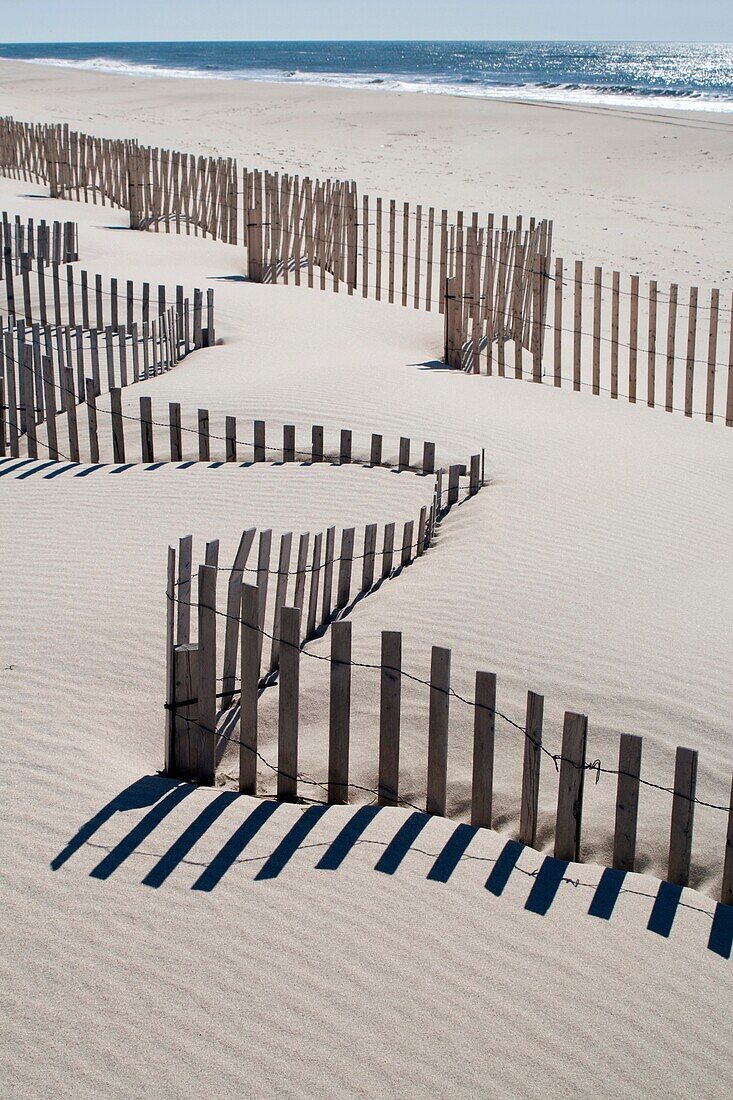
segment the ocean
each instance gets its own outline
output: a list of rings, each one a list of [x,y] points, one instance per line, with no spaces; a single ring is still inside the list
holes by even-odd
[[[635,106],[728,112],[733,111],[733,44],[600,42],[228,42],[0,44],[0,57],[35,63],[134,75],[230,79],[374,89],[588,105]]]

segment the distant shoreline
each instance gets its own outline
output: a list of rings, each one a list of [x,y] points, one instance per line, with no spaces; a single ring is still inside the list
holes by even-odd
[[[331,88],[337,90],[384,91],[497,102],[513,102],[568,107],[687,112],[705,115],[733,115],[733,47],[726,44],[542,43],[356,43],[277,43],[194,42],[190,43],[77,43],[0,45],[0,59],[41,67],[91,72],[138,79],[209,80],[254,84]]]

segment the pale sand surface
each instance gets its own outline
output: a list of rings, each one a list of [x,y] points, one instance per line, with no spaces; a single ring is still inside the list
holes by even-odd
[[[258,804],[242,798],[149,781],[52,871],[50,863],[98,811],[162,764],[165,546],[181,534],[221,539],[221,562],[230,562],[244,526],[300,531],[412,517],[430,489],[418,476],[326,467],[203,469],[0,477],[3,779],[1,979],[6,1005],[0,1036],[3,1096],[264,1095],[729,1096],[732,965],[707,948],[724,840],[724,815],[697,809],[694,891],[685,891],[668,939],[647,929],[667,850],[669,797],[642,792],[639,875],[628,877],[610,921],[587,914],[602,870],[594,863],[569,868],[544,916],[532,886],[543,856],[525,850],[499,897],[483,887],[508,837],[516,835],[521,744],[505,725],[497,729],[496,832],[481,832],[445,882],[426,879],[455,825],[432,819],[392,875],[373,869],[410,811],[380,812],[334,871],[316,866],[354,809],[331,809],[313,825],[300,807],[279,807],[245,847],[231,839]],[[130,411],[143,391],[162,409],[169,399],[212,409],[212,426],[229,414],[274,424],[323,422],[329,435],[350,426],[361,441],[373,430],[435,440],[440,461],[460,460],[485,445],[490,486],[447,518],[434,549],[358,605],[353,614],[355,658],[375,660],[380,629],[404,630],[405,666],[424,676],[431,643],[452,646],[455,688],[470,695],[477,666],[498,672],[500,708],[521,722],[527,687],[546,694],[546,741],[558,748],[564,708],[590,715],[589,755],[613,767],[619,731],[645,735],[645,775],[670,783],[677,743],[700,749],[699,797],[724,803],[731,772],[730,438],[722,427],[543,387],[420,368],[436,359],[443,335],[439,318],[302,288],[262,287],[219,279],[242,271],[239,250],[205,241],[123,232],[125,213],[44,199],[44,188],[1,180],[0,206],[13,212],[79,220],[81,267],[119,277],[215,286],[219,347],[197,353],[166,376],[123,394]],[[162,140],[175,147],[239,153],[243,160],[323,173],[342,171],[405,196],[484,205],[475,177],[492,162],[477,127],[515,116],[536,127],[545,109],[351,93],[362,124],[346,135],[329,112],[347,111],[344,93],[211,82],[139,81],[2,64],[5,110],[23,118],[66,119],[93,132]],[[657,256],[693,275],[697,261],[725,275],[723,230],[703,246],[694,226],[725,223],[722,189],[731,130],[698,117],[676,137],[712,188],[678,174],[670,182],[686,255],[668,229],[625,201],[634,190],[651,194],[663,121],[564,110],[557,114],[575,133],[564,170],[593,175],[581,142],[626,144],[637,180],[614,168],[602,202],[582,197],[572,218],[552,149],[535,153],[562,234],[602,246],[598,205],[617,221],[614,258],[631,263],[618,212]],[[320,662],[303,660],[303,771],[324,778],[326,676]],[[376,682],[366,670],[354,675],[354,781],[374,786],[376,754]],[[426,698],[405,687],[405,796],[418,802],[424,791]],[[586,788],[584,852],[605,864],[615,785],[607,775]],[[464,818],[469,787],[470,715],[452,706],[449,809]],[[540,194],[502,160],[491,185],[506,208],[531,210]],[[379,152],[371,145],[376,127],[401,130],[408,110],[432,135],[419,157],[406,138]],[[293,825],[303,830],[299,848],[274,878],[256,879]],[[555,770],[544,760],[540,847],[550,853]],[[262,753],[274,759],[275,691],[263,704]],[[452,137],[462,156],[445,179],[448,124],[464,119]]]

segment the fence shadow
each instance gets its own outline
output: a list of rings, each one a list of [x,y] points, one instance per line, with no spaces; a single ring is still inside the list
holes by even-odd
[[[300,850],[321,849],[313,871],[337,871],[357,846],[368,845],[378,853],[373,869],[382,875],[395,876],[407,857],[427,861],[426,880],[446,885],[460,866],[492,864],[487,878],[476,884],[494,896],[538,916],[547,916],[564,887],[589,897],[585,915],[608,922],[613,918],[618,899],[626,893],[652,901],[647,930],[667,939],[677,916],[682,907],[712,922],[706,949],[724,958],[730,958],[733,945],[733,908],[717,902],[713,912],[686,899],[682,888],[662,881],[655,893],[644,890],[624,872],[606,868],[597,883],[577,879],[578,867],[540,854],[509,838],[496,856],[470,851],[471,843],[483,831],[465,823],[456,824],[441,847],[421,839],[432,817],[419,811],[397,818],[394,834],[384,839],[385,810],[377,805],[364,805],[354,809],[333,839],[320,840],[312,835],[322,821],[345,810],[318,803],[305,806],[285,834],[269,845],[263,832],[269,821],[294,809],[272,800],[259,800],[205,864],[188,857],[213,826],[244,797],[232,790],[223,790],[206,799],[200,811],[160,853],[154,853],[155,861],[140,883],[158,890],[181,865],[191,864],[200,870],[190,889],[210,893],[233,866],[251,863],[255,868],[249,881],[259,882],[277,879]],[[93,878],[106,881],[153,837],[157,829],[192,793],[201,791],[197,786],[148,774],[124,789],[87,821],[51,861],[51,870],[58,871],[86,846],[105,853],[88,874]],[[99,835],[117,814],[135,813],[133,822],[122,838],[107,846]],[[516,888],[519,879],[529,881],[529,893],[513,889],[511,898],[505,897],[510,880]],[[264,851],[251,856],[245,854],[249,844],[257,837],[264,842]],[[378,818],[382,827],[380,836],[364,836]],[[521,865],[523,855],[530,856],[531,869]],[[146,844],[145,858],[150,859],[150,844]]]

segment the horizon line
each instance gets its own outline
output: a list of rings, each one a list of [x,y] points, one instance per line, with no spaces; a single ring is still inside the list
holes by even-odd
[[[333,44],[423,43],[540,43],[544,42],[563,43],[651,44],[666,45],[699,44],[733,45],[733,40],[706,38],[702,39],[682,38],[678,39],[660,38],[622,38],[592,37],[576,38],[560,37],[554,38],[540,37],[518,38],[504,37],[494,38],[349,38],[214,38],[189,38],[154,39],[141,38],[99,39],[50,39],[46,40],[28,39],[10,42],[0,42],[0,48],[7,46],[102,45],[133,45],[137,44],[164,45],[170,44],[193,45],[206,43],[215,44],[271,44],[294,43]]]

